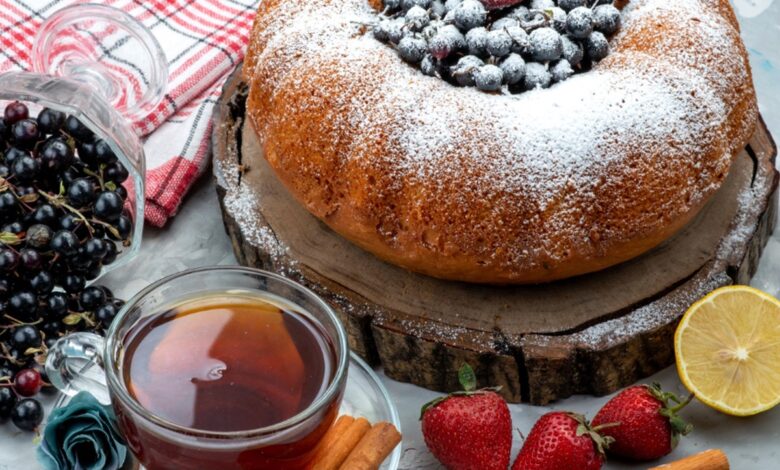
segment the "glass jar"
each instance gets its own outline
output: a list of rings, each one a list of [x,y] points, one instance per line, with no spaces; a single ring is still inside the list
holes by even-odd
[[[115,261],[100,265],[100,274],[123,265],[138,253],[143,232],[145,160],[143,145],[132,123],[149,115],[161,101],[167,86],[168,74],[167,61],[159,44],[150,31],[126,13],[105,5],[83,4],[64,8],[55,13],[42,24],[36,36],[30,58],[33,70],[29,72],[11,72],[0,75],[0,110],[15,101],[20,101],[29,107],[29,116],[32,120],[44,109],[54,110],[76,119],[88,129],[77,138],[68,126],[47,138],[61,137],[74,151],[76,164],[81,165],[89,153],[94,165],[83,165],[84,172],[91,171],[98,183],[95,192],[110,191],[118,193],[124,205],[122,215],[130,220],[102,219],[89,209],[81,210],[72,204],[65,184],[47,188],[36,197],[47,197],[59,213],[70,214],[88,229],[88,238],[97,233],[114,242],[118,253]],[[45,177],[46,161],[41,162],[44,143],[26,151],[39,162],[41,179]],[[6,152],[15,143],[12,126],[6,126],[6,135],[0,141]],[[123,172],[112,163],[114,157],[128,175],[116,176],[114,181],[107,179]],[[93,152],[99,143],[101,151],[96,161]],[[6,182],[13,186],[15,182],[11,173]],[[92,278],[99,274],[93,269]]]

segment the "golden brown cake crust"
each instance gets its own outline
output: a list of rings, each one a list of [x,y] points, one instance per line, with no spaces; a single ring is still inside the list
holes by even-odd
[[[623,11],[623,27],[612,42],[612,54],[592,70],[547,89],[508,96],[455,87],[439,79],[425,76],[399,59],[393,50],[372,38],[363,25],[376,18],[368,0],[266,0],[261,5],[243,71],[250,88],[247,111],[270,164],[286,187],[309,211],[356,244],[390,262],[418,272],[442,278],[485,283],[539,283],[595,271],[639,255],[671,236],[693,217],[720,186],[735,155],[744,147],[756,124],[757,108],[748,61],[734,15],[727,0],[633,0]]]

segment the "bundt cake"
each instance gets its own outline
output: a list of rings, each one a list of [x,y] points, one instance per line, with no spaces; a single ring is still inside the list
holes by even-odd
[[[508,82],[506,69],[502,86],[460,86],[453,71],[469,49],[459,39],[445,57],[406,54],[376,26],[383,21],[399,21],[412,6],[426,7],[431,19],[441,10],[440,25],[451,26],[448,10],[465,0],[403,0],[382,4],[382,0],[264,0],[260,5],[243,71],[249,90],[246,112],[272,169],[297,200],[339,234],[390,263],[438,278],[484,283],[540,283],[596,271],[637,256],[664,241],[691,220],[721,185],[736,154],[746,145],[757,121],[757,104],[746,53],[729,0],[633,0],[620,4],[620,28],[609,40],[609,56],[597,51],[561,79]],[[539,16],[553,31],[557,8],[579,1],[482,0],[488,21],[509,17],[501,12],[522,7]],[[553,73],[550,58],[519,47],[517,54],[526,61],[526,74]],[[494,68],[505,64],[494,57],[481,57],[480,63]],[[401,33],[431,39],[407,25]],[[588,0],[586,7],[607,2]]]

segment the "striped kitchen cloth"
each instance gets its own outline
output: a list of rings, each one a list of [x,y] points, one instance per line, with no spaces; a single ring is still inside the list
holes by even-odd
[[[169,65],[169,82],[165,97],[160,104],[145,117],[133,123],[137,133],[145,138],[144,144],[147,163],[146,209],[145,216],[148,223],[160,227],[176,214],[182,200],[197,179],[207,169],[209,161],[212,112],[226,78],[243,59],[254,16],[260,0],[109,0],[88,2],[77,0],[0,0],[0,73],[16,70],[31,70],[30,57],[32,42],[41,23],[51,14],[64,7],[78,3],[102,3],[122,10],[143,23],[162,45]]]

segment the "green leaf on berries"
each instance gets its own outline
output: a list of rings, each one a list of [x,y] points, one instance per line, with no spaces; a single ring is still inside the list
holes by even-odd
[[[71,313],[62,319],[62,321],[65,325],[72,326],[76,325],[82,320],[82,316],[78,313]]]
[[[659,411],[660,414],[668,419],[672,429],[671,446],[673,450],[679,442],[681,436],[688,435],[693,429],[693,425],[688,423],[677,415],[677,412],[689,404],[694,397],[692,393],[685,400],[681,400],[678,396],[670,392],[663,391],[659,383],[654,383],[650,386],[646,386],[650,394],[662,403],[662,407]]]
[[[0,232],[0,243],[10,246],[18,245],[22,243],[22,238],[17,234],[10,232]]]
[[[464,363],[458,372],[459,382],[465,391],[469,392],[470,391],[476,390],[477,385],[477,381],[476,376],[474,371],[470,365],[466,363]]]
[[[24,195],[19,198],[19,200],[27,204],[31,204],[36,202],[39,200],[40,196],[36,193],[30,193]]]
[[[105,183],[105,188],[111,191],[116,191],[117,187],[116,183],[113,182],[113,181],[109,181]]]
[[[60,181],[59,191],[59,195],[62,196],[64,196],[66,189],[63,181]]]
[[[24,351],[24,355],[34,355],[38,353],[42,352],[42,350],[41,348],[29,347]]]

